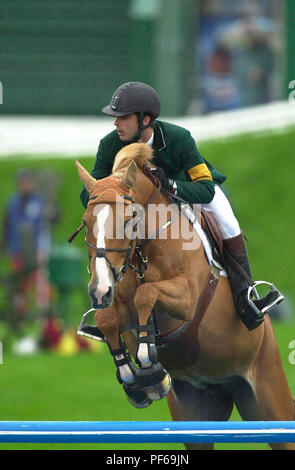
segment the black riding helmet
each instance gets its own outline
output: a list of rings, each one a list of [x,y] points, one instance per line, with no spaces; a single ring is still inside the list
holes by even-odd
[[[142,130],[151,125],[145,126],[143,124],[143,119],[145,115],[151,116],[151,121],[154,121],[160,113],[160,99],[158,93],[150,86],[144,83],[138,82],[127,82],[120,86],[115,92],[112,97],[110,104],[104,107],[101,112],[111,116],[118,117],[135,113],[138,115],[139,129]]]

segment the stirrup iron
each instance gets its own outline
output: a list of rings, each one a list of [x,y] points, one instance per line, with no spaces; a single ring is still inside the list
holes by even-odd
[[[92,308],[83,314],[80,324],[78,328],[77,333],[78,335],[83,336],[102,342],[106,343],[106,339],[105,338],[97,327],[95,326],[90,325],[86,324],[86,322],[87,316],[92,312],[97,310]]]
[[[253,285],[248,286],[247,299],[248,303],[250,306],[258,316],[258,317],[263,318],[264,315],[273,307],[278,304],[284,300],[284,296],[283,295],[273,284],[266,281],[255,281]],[[269,287],[270,291],[269,293],[273,292],[277,294],[277,298],[268,305],[267,305],[260,310],[255,303],[253,299],[253,294],[259,301],[259,297],[256,288],[259,285],[266,285]]]

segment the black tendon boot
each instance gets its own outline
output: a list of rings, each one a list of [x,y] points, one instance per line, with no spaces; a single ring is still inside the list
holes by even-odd
[[[253,282],[248,259],[247,251],[244,240],[243,233],[230,239],[223,240],[224,252],[224,261],[225,267],[231,287],[235,306],[238,314],[243,322],[250,331],[256,328],[264,321],[264,314],[268,312],[273,306],[281,302],[284,298],[282,294],[276,289],[274,285],[264,281]],[[267,284],[271,291],[263,298],[257,299],[255,287],[260,284]]]

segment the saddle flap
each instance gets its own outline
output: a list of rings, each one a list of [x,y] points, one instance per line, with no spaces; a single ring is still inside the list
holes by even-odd
[[[223,241],[219,230],[215,219],[208,211],[202,208],[201,211],[201,226],[204,231],[208,234],[209,238],[220,257],[222,260],[223,245]]]

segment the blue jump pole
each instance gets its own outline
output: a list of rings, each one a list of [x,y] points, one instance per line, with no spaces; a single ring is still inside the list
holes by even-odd
[[[242,443],[249,442],[262,443],[295,442],[295,422],[272,421],[228,422],[197,422],[179,421],[175,422],[165,421],[158,422],[152,421],[127,422],[113,421],[76,421],[0,421],[0,443],[7,443],[151,443],[220,443],[224,442],[233,443]]]

